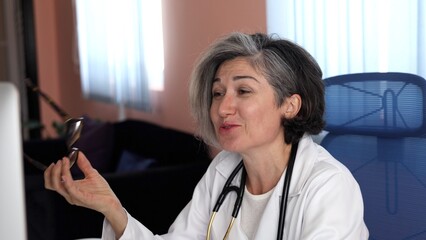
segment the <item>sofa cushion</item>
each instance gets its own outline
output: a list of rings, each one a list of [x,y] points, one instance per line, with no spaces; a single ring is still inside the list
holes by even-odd
[[[147,169],[156,164],[156,160],[152,158],[147,158],[127,150],[124,150],[119,160],[118,166],[117,167],[116,172],[124,172],[141,171]]]

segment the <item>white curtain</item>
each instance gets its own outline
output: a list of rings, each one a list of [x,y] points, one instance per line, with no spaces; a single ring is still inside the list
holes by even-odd
[[[416,74],[426,78],[426,1],[420,0],[267,0],[267,27],[270,34],[275,33],[282,37],[295,41],[306,49],[316,58],[322,69],[325,77],[358,72],[406,72]]]
[[[74,0],[76,21],[80,72],[84,96],[88,98],[115,103],[119,105],[131,107],[147,111],[151,111],[150,100],[150,81],[163,83],[163,56],[161,10],[161,1],[139,0]]]

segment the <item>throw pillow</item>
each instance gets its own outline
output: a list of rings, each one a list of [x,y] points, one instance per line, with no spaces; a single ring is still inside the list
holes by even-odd
[[[155,160],[151,158],[147,158],[126,150],[124,150],[120,157],[116,172],[121,172],[140,171],[145,170],[154,165],[156,162]]]

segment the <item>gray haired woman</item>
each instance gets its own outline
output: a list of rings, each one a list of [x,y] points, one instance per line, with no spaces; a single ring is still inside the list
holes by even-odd
[[[79,154],[78,165],[87,177],[82,181],[73,181],[68,168],[69,160],[65,158],[47,169],[45,173],[46,187],[60,193],[71,203],[93,209],[105,215],[102,239],[316,239],[368,239],[368,232],[363,219],[363,203],[359,186],[347,168],[331,156],[325,149],[313,142],[311,135],[319,133],[323,129],[324,89],[320,67],[309,53],[299,46],[287,40],[264,34],[232,33],[213,43],[201,56],[194,69],[190,84],[190,99],[191,109],[199,127],[199,135],[204,141],[220,150],[194,190],[192,199],[178,216],[166,234],[157,236],[126,212],[106,182],[90,165],[84,154]]]

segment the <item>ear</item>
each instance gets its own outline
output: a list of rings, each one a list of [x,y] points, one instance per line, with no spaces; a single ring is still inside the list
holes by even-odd
[[[286,99],[281,107],[283,115],[285,118],[290,119],[296,116],[300,110],[302,102],[301,96],[297,94],[293,94],[293,95],[289,97]]]

